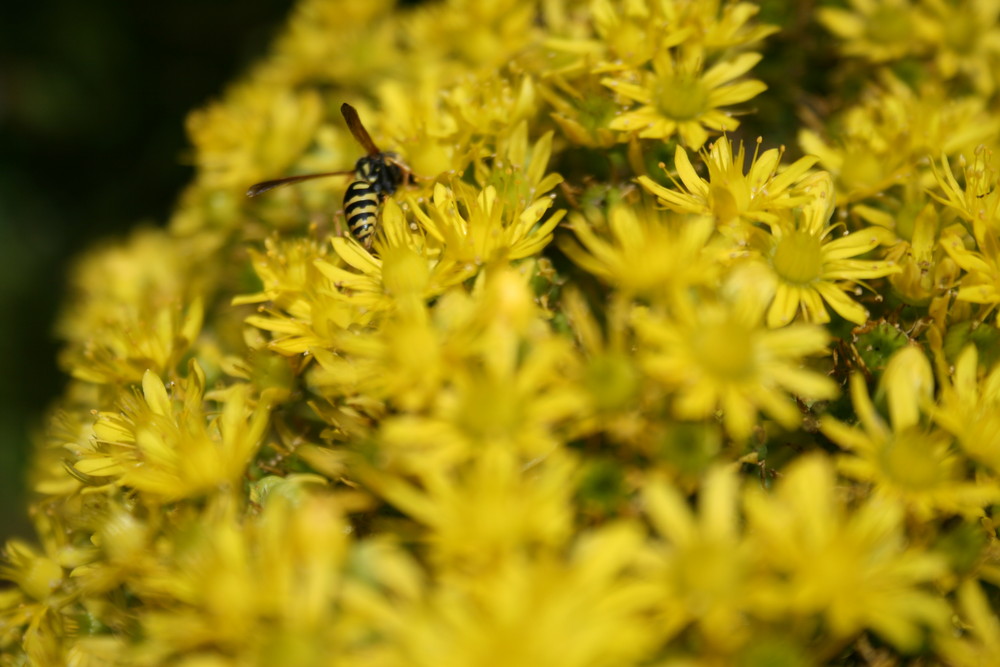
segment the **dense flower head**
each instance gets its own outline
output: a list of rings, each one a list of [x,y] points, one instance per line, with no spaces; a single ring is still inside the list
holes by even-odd
[[[995,664],[1000,653],[996,508],[1000,502],[1000,213],[997,0],[857,0],[823,3],[663,0],[299,0],[268,56],[187,122],[195,174],[164,230],[141,229],[82,254],[58,327],[68,385],[40,429],[30,473],[35,540],[10,540],[0,555],[0,665],[570,665]],[[247,188],[285,177],[281,188]]]

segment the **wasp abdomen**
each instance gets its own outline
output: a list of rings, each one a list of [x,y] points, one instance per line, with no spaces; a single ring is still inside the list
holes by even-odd
[[[367,246],[367,242],[374,230],[377,219],[379,205],[382,198],[373,185],[367,181],[355,181],[349,185],[345,193],[343,202],[348,228],[357,240]]]

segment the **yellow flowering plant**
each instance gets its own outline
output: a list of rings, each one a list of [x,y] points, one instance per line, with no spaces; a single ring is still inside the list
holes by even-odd
[[[432,0],[403,8],[388,0],[300,0],[267,57],[187,123],[196,173],[167,225],[85,251],[77,264],[58,328],[68,385],[40,432],[30,473],[35,541],[8,541],[0,559],[0,665],[291,665],[476,666],[995,664],[1000,658],[1000,554],[994,510],[1000,503],[1000,333],[996,327],[1000,292],[1000,95],[995,0],[857,0],[823,3],[663,0]],[[341,206],[351,176],[311,179],[249,199],[245,190],[258,181],[349,169],[366,151],[339,113],[344,103],[356,109],[378,151],[368,158],[402,170],[391,188],[363,183],[375,230],[358,240],[356,206]]]

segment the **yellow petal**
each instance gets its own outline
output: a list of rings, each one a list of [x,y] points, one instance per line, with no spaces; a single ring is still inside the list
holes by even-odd
[[[160,377],[148,369],[143,376],[142,382],[144,398],[150,409],[155,414],[166,416],[172,414],[172,409],[169,397],[167,393],[164,385]]]

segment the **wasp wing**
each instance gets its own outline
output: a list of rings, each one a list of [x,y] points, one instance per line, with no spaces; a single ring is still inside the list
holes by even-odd
[[[381,153],[369,134],[362,124],[356,109],[347,103],[343,103],[341,107],[341,111],[349,129],[354,137],[370,155],[376,155]]]

